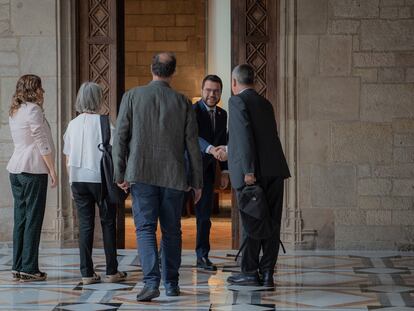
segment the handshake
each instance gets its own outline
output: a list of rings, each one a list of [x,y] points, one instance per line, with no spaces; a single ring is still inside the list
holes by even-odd
[[[215,147],[213,146],[211,147],[208,152],[209,153],[214,156],[217,160],[222,161],[222,162],[227,161],[228,157],[227,151],[227,147],[222,145],[220,146]]]

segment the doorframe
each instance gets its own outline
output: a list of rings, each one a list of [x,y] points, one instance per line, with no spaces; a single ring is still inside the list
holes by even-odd
[[[256,79],[256,91],[267,98],[273,104],[275,115],[279,129],[281,125],[280,120],[281,114],[279,110],[279,99],[278,95],[279,91],[279,44],[280,32],[279,21],[280,9],[279,0],[242,1],[236,0],[231,0],[231,24],[232,30],[231,45],[232,49],[231,54],[231,67],[233,68],[237,65],[243,63],[248,63],[254,68]],[[239,248],[242,231],[240,217],[237,206],[236,196],[233,190],[232,211],[232,248]]]
[[[122,97],[125,91],[125,1],[118,1],[117,2],[118,9],[117,19],[117,71],[118,69],[117,78],[118,84],[117,93],[116,116],[118,115],[119,110]],[[117,244],[118,248],[125,249],[125,238],[126,234],[125,229],[125,202],[117,207]]]
[[[276,117],[279,127],[279,134],[290,168],[292,176],[286,183],[281,238],[289,246],[295,247],[302,244],[305,235],[309,233],[302,230],[303,222],[301,210],[299,205],[298,194],[298,152],[297,126],[298,120],[297,113],[298,109],[297,104],[296,75],[297,49],[296,45],[297,35],[296,31],[297,25],[297,0],[277,0],[277,18],[273,22],[278,29],[277,42],[277,61],[274,68],[274,73],[277,77],[277,99],[271,102],[277,107]],[[117,47],[117,61],[119,84],[117,94],[116,113],[118,112],[120,100],[125,88],[124,59],[125,39],[124,20],[125,16],[124,1],[117,1],[119,8],[117,15],[117,26],[118,32]],[[124,248],[125,238],[125,210],[123,206],[118,211],[118,244],[120,248]],[[240,233],[239,219],[235,204],[235,200],[233,195],[232,222],[239,227],[232,229],[233,240],[232,244],[233,248],[238,248]],[[76,25],[79,25],[79,18],[78,9],[80,0],[70,0],[76,4],[70,9],[76,18]],[[234,19],[241,16],[235,16],[234,4],[241,1],[231,0],[232,24]],[[79,47],[79,30],[75,29],[74,37]],[[72,74],[76,76],[76,85],[79,86],[79,76],[72,67]],[[75,68],[79,71],[79,59],[77,59]],[[233,60],[236,56],[232,54],[232,67],[236,64]],[[264,0],[271,4],[274,0]],[[237,46],[233,44],[234,39],[232,35],[232,46]],[[77,50],[77,56],[79,56],[79,48]],[[233,34],[235,29],[231,29]]]
[[[100,11],[99,20],[94,20],[92,24],[91,15],[101,2],[100,0],[96,0],[92,5],[92,11],[90,6],[91,2],[82,0],[76,0],[76,13],[77,71],[76,80],[77,90],[83,81],[90,81],[99,82],[102,77],[90,71],[90,66],[96,56],[93,51],[100,47],[107,50],[101,53],[106,56],[100,58],[101,61],[106,62],[102,66],[102,76],[106,76],[108,100],[104,99],[103,112],[110,115],[112,123],[115,124],[122,96],[125,89],[125,39],[125,28],[124,24],[125,14],[125,8],[124,1],[110,0],[107,1],[107,7],[103,7]],[[125,203],[112,207],[117,209],[117,248],[125,248]],[[101,35],[91,36],[90,31],[94,27],[102,28]],[[97,80],[91,79],[92,76],[96,76]],[[115,57],[116,61],[112,62]]]
[[[276,3],[275,17],[269,22],[269,27],[277,28],[276,40],[272,49],[277,56],[270,73],[276,80],[276,94],[269,99],[275,108],[275,115],[278,125],[279,135],[290,169],[292,177],[285,181],[285,190],[281,229],[281,239],[288,248],[302,248],[305,243],[306,236],[312,236],[316,233],[310,229],[304,230],[304,221],[299,199],[300,186],[298,173],[300,170],[298,158],[299,154],[298,129],[297,70],[297,0],[260,0],[261,3],[267,4]],[[246,16],[233,9],[241,5],[251,4],[252,0],[232,0],[232,25],[240,18]],[[241,237],[239,222],[235,199],[232,208],[234,225],[232,233],[236,237]],[[233,26],[232,33],[242,33],[240,25],[245,26],[242,22],[237,25]],[[232,66],[236,65],[235,60],[241,57],[236,53],[232,53]],[[241,48],[232,35],[232,46]],[[239,244],[233,241],[233,247],[237,247]]]

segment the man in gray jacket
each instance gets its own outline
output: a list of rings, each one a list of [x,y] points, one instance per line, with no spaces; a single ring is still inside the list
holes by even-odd
[[[124,190],[130,188],[133,201],[132,208],[136,230],[138,249],[144,277],[144,287],[137,297],[137,301],[148,301],[159,296],[159,287],[161,276],[159,266],[156,235],[157,222],[160,221],[162,235],[161,246],[163,254],[161,260],[163,282],[168,296],[176,296],[180,294],[178,283],[182,244],[180,220],[185,191],[194,190],[196,202],[200,198],[203,178],[201,156],[198,141],[197,121],[190,101],[183,95],[173,90],[170,85],[176,66],[176,59],[173,53],[161,53],[153,56],[151,68],[153,79],[148,85],[134,88],[125,93],[122,99],[114,137],[113,154],[115,181]],[[185,150],[190,166],[186,165]]]

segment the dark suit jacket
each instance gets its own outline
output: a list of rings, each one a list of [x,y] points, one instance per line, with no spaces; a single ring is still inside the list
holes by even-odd
[[[244,187],[244,175],[248,173],[254,173],[257,179],[261,177],[276,177],[289,178],[290,174],[277,131],[277,127],[273,108],[270,102],[260,95],[253,89],[247,89],[236,96],[232,96],[229,101],[229,130],[228,159],[231,183],[233,187],[237,189]]]
[[[198,134],[196,118],[190,101],[183,95],[173,90],[165,81],[152,81],[148,85],[132,89],[124,94],[119,111],[113,145],[114,178],[116,182],[126,181],[131,182],[138,182],[185,191],[189,186],[196,188],[202,188],[202,168],[201,155],[198,143]],[[190,166],[190,178],[188,181],[184,153],[187,149]]]
[[[196,116],[198,126],[199,144],[202,155],[204,181],[208,180],[214,182],[216,167],[216,159],[210,154],[205,153],[206,148],[210,145],[216,146],[223,145],[227,145],[227,112],[216,105],[215,122],[215,132],[212,127],[209,113],[201,99],[195,104],[193,106]],[[227,170],[227,162],[220,162],[220,166],[222,170]]]

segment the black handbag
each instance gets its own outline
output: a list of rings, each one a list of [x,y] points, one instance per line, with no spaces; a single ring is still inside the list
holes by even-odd
[[[268,204],[263,189],[257,184],[253,185],[245,186],[239,194],[238,201],[238,206],[240,213],[243,226],[248,236],[254,239],[265,239],[270,237],[278,227],[270,216]]]
[[[262,188],[259,184],[245,186],[238,194],[238,207],[240,214],[243,227],[248,238],[259,240],[270,238],[270,237],[280,230],[278,223],[274,221],[270,214],[268,203],[264,192]],[[246,244],[247,239],[244,239],[235,258],[235,262]],[[286,253],[283,243],[280,240],[280,244],[284,253]]]
[[[102,143],[98,145],[98,149],[103,153],[100,164],[101,174],[101,202],[106,201],[107,204],[116,205],[123,204],[128,195],[128,194],[118,187],[114,181],[114,172],[112,156],[112,147],[110,144],[110,139],[111,135],[109,117],[108,115],[100,115],[100,121],[102,137]]]

